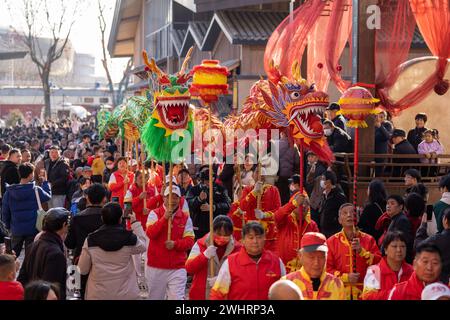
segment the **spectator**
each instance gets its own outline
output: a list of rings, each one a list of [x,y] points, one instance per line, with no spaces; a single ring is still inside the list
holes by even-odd
[[[334,126],[339,128],[346,132],[346,122],[345,118],[341,115],[337,115],[337,113],[340,109],[340,105],[336,103],[331,103],[326,109],[327,119],[331,120],[333,122]]]
[[[79,167],[75,169],[73,179],[70,180],[68,184],[68,190],[67,199],[69,203],[72,203],[73,194],[77,191],[79,190],[80,180],[82,178],[83,168],[81,167]]]
[[[116,162],[117,171],[112,173],[109,180],[108,187],[111,192],[111,199],[117,196],[119,204],[123,207],[124,199],[127,190],[133,183],[133,173],[128,170],[127,157],[119,157]]]
[[[243,246],[240,251],[229,256],[227,260],[221,266],[219,273],[210,294],[210,300],[267,300],[270,286],[276,281],[286,274],[283,261],[270,251],[264,249],[265,245],[265,232],[263,227],[257,222],[249,222],[243,228],[243,238],[242,242]],[[271,277],[266,276],[270,271]]]
[[[12,238],[12,246],[17,256],[20,256],[21,251],[24,244],[27,253],[29,245],[34,241],[34,238],[38,232],[36,228],[37,212],[39,208],[37,198],[39,195],[40,203],[48,202],[52,197],[49,185],[44,176],[40,177],[43,179],[42,187],[36,186],[33,181],[34,177],[34,166],[28,162],[19,166],[20,184],[8,187],[3,199],[2,210],[2,216],[7,228],[11,230]]]
[[[450,207],[450,175],[449,175],[442,177],[439,182],[439,188],[442,194],[441,199],[434,204],[433,209],[434,214],[433,218],[435,219],[438,232],[442,232],[444,228],[442,222],[443,212],[446,208]]]
[[[30,164],[32,161],[32,157],[31,152],[27,149],[22,149],[21,152],[22,157],[21,162],[21,163],[25,163],[29,162]]]
[[[388,232],[384,239],[383,246],[386,254],[379,263],[368,267],[366,275],[364,279],[364,289],[362,297],[363,300],[387,300],[389,293],[395,284],[408,280],[413,272],[413,269],[411,265],[405,262],[407,244],[406,243],[406,239],[401,231]]]
[[[272,284],[269,290],[268,296],[270,300],[304,300],[303,295],[301,291],[297,285],[293,281],[280,279]]]
[[[76,169],[79,167],[88,167],[88,160],[92,155],[92,150],[90,149],[83,149],[82,155],[80,158],[76,158],[73,162],[73,163],[72,167],[74,171]]]
[[[232,194],[233,196],[233,178],[235,173],[234,170],[234,165],[232,164],[225,163],[223,166],[222,170],[219,175],[218,180],[227,191],[227,194],[231,196]],[[186,191],[184,194],[182,190],[182,195],[186,195]],[[185,171],[186,169],[189,174],[189,172],[186,168]],[[179,173],[178,171],[177,175],[177,177]]]
[[[308,150],[307,155],[307,164],[306,173],[305,177],[304,182],[305,189],[309,196],[311,196],[314,187],[315,181],[316,179],[324,174],[327,168],[326,167],[320,160],[319,162],[318,156],[313,152]]]
[[[220,268],[224,262],[230,255],[239,251],[241,247],[240,243],[236,242],[232,235],[233,231],[233,223],[229,217],[220,215],[215,218],[213,222],[213,244],[210,243],[209,233],[195,243],[185,264],[187,273],[193,275],[192,284],[189,293],[189,300],[204,300],[209,296],[209,292],[214,284]],[[210,262],[211,258],[214,262],[214,277],[210,277]]]
[[[19,281],[15,281],[16,277],[16,267],[15,256],[6,254],[0,254],[0,300],[23,300],[24,292],[23,286]]]
[[[391,195],[387,198],[386,213],[380,217],[379,221],[387,218],[389,222],[388,226],[378,241],[382,253],[384,254],[384,248],[382,245],[385,235],[390,231],[402,231],[406,239],[407,247],[407,253],[406,260],[408,263],[412,261],[412,238],[411,225],[407,217],[404,212],[404,200],[401,196],[397,195]]]
[[[327,262],[327,272],[333,274],[341,279],[345,286],[346,296],[346,300],[359,300],[363,290],[362,283],[366,274],[367,269],[370,265],[380,262],[381,256],[374,238],[368,234],[356,230],[354,224],[355,210],[353,204],[349,203],[344,203],[339,210],[339,222],[343,228],[341,232],[335,234],[327,240],[328,251]]]
[[[103,178],[102,182],[107,186],[111,175],[114,171],[115,166],[115,162],[113,157],[107,157],[105,161],[105,168],[103,172]]]
[[[419,227],[421,223],[422,217],[425,212],[426,208],[426,203],[422,196],[417,193],[411,193],[406,196],[405,202],[405,210],[411,226],[411,235],[413,240],[416,232]]]
[[[408,280],[395,285],[389,295],[388,300],[421,300],[421,295],[425,286],[433,283],[438,282],[442,267],[441,254],[439,250],[436,246],[428,244],[424,244],[417,247],[416,254],[413,265],[414,271]]]
[[[85,296],[85,300],[129,300],[138,299],[140,293],[137,281],[136,274],[132,258],[133,255],[145,252],[146,246],[145,234],[141,225],[133,213],[129,216],[131,225],[132,231],[126,230],[122,225],[122,209],[118,203],[108,203],[102,208],[101,213],[103,224],[98,230],[88,235],[84,243],[80,258],[78,264],[81,274],[85,275],[89,273]]]
[[[319,214],[320,218],[320,230],[327,238],[340,231],[341,227],[338,221],[339,213],[338,212],[341,205],[347,202],[347,200],[341,188],[337,184],[337,178],[335,173],[331,171],[326,171],[323,175],[321,181],[321,186],[324,190],[320,206],[320,210]]]
[[[393,132],[393,124],[387,120],[387,114],[384,110],[377,114],[375,121],[375,154],[389,154],[389,141],[391,136]],[[384,162],[384,159],[378,159],[377,163]]]
[[[424,132],[428,130],[425,126],[425,125],[427,121],[427,115],[424,113],[418,113],[415,117],[415,119],[416,127],[408,132],[407,139],[414,148],[417,154],[419,144],[421,143],[423,138]]]
[[[0,161],[3,161],[8,159],[9,153],[11,149],[11,146],[7,144],[3,144],[1,147],[0,151],[1,151],[0,157]]]
[[[358,226],[362,231],[372,236],[377,240],[378,240],[382,233],[375,228],[375,227],[378,220],[383,214],[386,207],[386,202],[387,194],[383,182],[375,179],[370,182],[367,192],[368,200],[364,206],[363,211],[359,219]]]
[[[286,204],[289,200],[290,196],[288,179],[298,170],[300,164],[300,160],[298,150],[294,147],[285,133],[281,131],[280,135],[279,146],[279,164],[278,179],[275,185],[277,187],[280,194],[281,205]]]
[[[103,158],[104,156],[103,148],[98,145],[93,148],[94,155],[89,158],[88,161],[88,165],[91,166],[92,170],[92,179],[94,183],[102,183],[103,173],[105,169],[105,163]]]
[[[141,170],[137,170],[134,177],[134,182],[129,188],[125,197],[125,202],[132,202],[132,210],[136,214],[136,218],[140,221],[144,231],[146,230],[146,225],[148,217],[150,210],[155,209],[150,201],[155,195],[154,187],[153,189],[148,181],[148,177],[146,174],[144,182],[144,176]],[[146,187],[146,191],[144,193],[143,187],[145,183]],[[144,200],[146,205],[144,209]]]
[[[391,138],[394,145],[393,155],[400,155],[417,154],[416,150],[413,146],[406,138],[406,134],[404,130],[400,129],[394,129],[393,133]],[[418,163],[419,159],[409,158],[393,158],[391,162],[400,164],[404,163]],[[409,168],[406,166],[394,166],[392,173],[393,176],[401,176],[405,170]]]
[[[164,204],[151,212],[148,217],[147,228],[146,233],[149,239],[146,275],[148,282],[150,300],[162,300],[167,296],[169,300],[183,300],[185,296],[185,290],[187,279],[187,275],[185,267],[186,259],[186,252],[191,249],[194,243],[194,232],[191,219],[188,212],[183,204],[185,200],[181,197],[181,193],[178,186],[174,185],[172,189],[171,203],[169,203],[169,188],[165,188],[164,195]],[[171,240],[167,238],[169,225],[167,221],[171,218]]]
[[[197,185],[192,187],[186,195],[186,199],[188,202],[194,228],[195,236],[197,240],[202,238],[209,230],[209,170],[207,166],[202,168],[199,174],[201,182]],[[229,198],[225,188],[214,181],[213,184],[213,193],[214,207],[213,213],[214,217],[227,214],[230,208],[230,198]],[[213,173],[213,180],[215,175]]]
[[[41,156],[41,152],[40,150],[41,144],[39,140],[37,139],[33,139],[35,140],[32,140],[30,146],[31,148],[31,152],[33,161],[35,161]]]
[[[185,168],[183,168],[178,172],[177,181],[181,191],[181,195],[183,196],[187,196],[186,195],[192,187],[192,180],[190,176],[189,170]]]
[[[257,170],[254,174],[253,178],[256,182],[254,186],[248,186],[243,189],[239,207],[244,214],[244,224],[255,220],[261,223],[265,229],[265,249],[276,253],[276,240],[277,236],[275,224],[275,213],[281,206],[279,190],[276,187],[265,183],[265,169],[261,168],[261,176],[258,182]],[[258,208],[258,202],[260,202],[260,208]],[[261,201],[257,201],[259,197]]]
[[[53,208],[48,211],[44,219],[43,232],[38,239],[31,246],[28,253],[26,255],[19,273],[18,280],[25,286],[29,283],[35,280],[42,280],[58,284],[60,289],[60,295],[58,299],[65,300],[66,294],[66,276],[67,262],[65,257],[63,240],[67,234],[69,213],[65,208]]]
[[[11,149],[8,156],[7,160],[5,160],[2,166],[0,178],[1,182],[1,196],[3,197],[7,189],[6,187],[9,185],[17,184],[20,182],[20,178],[18,170],[18,166],[20,165],[22,159],[21,156],[21,152],[17,149]]]
[[[91,138],[89,134],[83,134],[81,143],[77,146],[75,154],[75,159],[78,159],[83,157],[83,154],[86,154],[86,150],[91,148],[90,144],[91,140]],[[73,132],[76,134],[77,134],[77,132]]]
[[[404,172],[405,177],[404,179],[405,181],[405,186],[407,187],[405,196],[406,196],[411,193],[416,193],[422,196],[422,198],[426,201],[428,197],[428,190],[424,184],[420,182],[422,178],[420,172],[416,169],[409,169]]]
[[[351,138],[344,130],[340,128],[335,126],[332,121],[328,120],[323,121],[324,134],[327,138],[327,141],[330,148],[334,153],[345,152],[352,152],[353,147]]]
[[[340,279],[331,274],[326,272],[326,264],[328,248],[326,238],[322,233],[310,232],[304,235],[301,241],[301,248],[299,252],[299,259],[302,266],[300,270],[288,274],[284,279],[293,281],[301,290],[305,300],[345,300],[345,290],[344,285]]]
[[[246,155],[243,165],[237,164],[242,167],[241,168],[241,175],[240,179],[241,185],[239,185],[239,181],[236,175],[235,176],[233,189],[234,191],[233,196],[233,200],[236,201],[240,201],[241,197],[242,196],[237,194],[240,192],[242,193],[242,189],[246,186],[253,185],[255,184],[254,178],[253,180],[255,166],[254,162],[254,158],[252,154],[250,153]]]
[[[280,257],[285,265],[287,272],[293,272],[299,270],[300,266],[301,266],[297,256],[299,248],[299,243],[304,234],[308,232],[318,232],[319,230],[317,225],[311,218],[309,210],[309,200],[306,194],[301,194],[298,192],[293,195],[288,203],[278,209],[275,213],[275,222],[277,230],[277,253]]]
[[[443,231],[428,238],[427,229],[427,218],[425,213],[422,218],[422,222],[416,234],[414,246],[416,248],[423,244],[432,244],[436,246],[440,251],[442,255],[442,270],[440,278],[442,282],[446,284],[450,282],[450,208],[446,208],[443,212],[442,218],[442,222],[444,227]]]
[[[420,154],[424,154],[426,158],[424,158],[420,159],[422,163],[437,163],[437,155],[444,153],[444,149],[442,145],[436,140],[434,139],[432,130],[426,130],[423,135],[424,135],[424,140],[418,144],[418,153]]]
[[[24,300],[60,300],[60,291],[58,285],[54,283],[47,282],[47,281],[38,280],[30,283],[25,287],[25,291]]]
[[[77,215],[80,211],[82,211],[86,209],[87,200],[86,197],[86,193],[88,189],[92,184],[92,183],[91,179],[82,177],[81,176],[80,181],[79,188],[73,195],[70,208],[70,211],[73,217]]]
[[[45,160],[45,168],[48,179],[51,185],[52,197],[49,203],[49,208],[64,207],[67,193],[67,188],[69,180],[69,172],[70,170],[69,165],[64,158],[60,156],[60,150],[58,146],[52,146],[49,150],[49,159]]]

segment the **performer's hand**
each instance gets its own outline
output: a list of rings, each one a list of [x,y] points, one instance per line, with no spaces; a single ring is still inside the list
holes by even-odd
[[[298,206],[303,205],[309,205],[309,198],[303,194],[302,195],[299,191],[295,196],[294,199],[296,202]]]
[[[217,279],[217,276],[213,277],[208,277],[207,280],[208,284],[210,288],[213,288],[215,283]]]
[[[175,242],[172,240],[167,240],[165,243],[166,248],[169,250],[173,250],[175,245]]]
[[[128,175],[124,178],[124,184],[128,184],[130,181]]]
[[[217,255],[216,250],[217,252],[217,247],[213,246],[215,245],[211,245],[206,248],[206,249],[203,253],[204,256],[208,259],[210,259]]]
[[[143,215],[148,215],[150,211],[148,208],[144,208],[143,211]]]
[[[361,251],[360,239],[355,237],[355,239],[354,237],[351,244],[352,250],[355,250],[358,255]]]
[[[360,274],[358,273],[349,273],[348,275],[348,279],[349,283],[357,283],[359,279]]]
[[[428,222],[427,213],[424,213],[422,217],[421,223],[427,223]]]
[[[260,220],[264,219],[265,217],[265,215],[263,211],[259,209],[255,209],[254,211],[255,213],[255,217]]]

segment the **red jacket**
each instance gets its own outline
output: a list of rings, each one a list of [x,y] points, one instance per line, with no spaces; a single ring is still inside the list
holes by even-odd
[[[328,250],[327,263],[327,272],[328,272],[340,278],[343,282],[345,286],[348,301],[352,298],[354,300],[360,299],[363,289],[363,281],[365,277],[367,269],[370,265],[378,263],[381,258],[381,254],[376,243],[375,239],[371,236],[363,232],[358,232],[358,236],[362,249],[360,253],[356,257],[356,273],[360,274],[359,281],[355,284],[350,284],[348,281],[348,274],[353,272],[353,251],[351,248],[351,244],[342,229],[342,231],[334,235],[327,239]]]
[[[421,300],[421,295],[424,288],[424,283],[418,279],[414,271],[407,281],[396,284],[389,294],[388,300]]]
[[[203,253],[209,245],[209,233],[195,243],[185,264],[187,272],[193,276],[192,284],[190,289],[189,296],[189,300],[205,300],[207,295],[207,287],[206,282],[209,275],[209,259],[206,258]],[[217,251],[217,255],[214,259],[214,269],[215,275],[216,277],[221,266],[228,256],[239,251],[241,247],[241,243],[236,242],[232,237],[227,246],[218,247]]]
[[[124,200],[126,191],[133,183],[134,174],[130,171],[127,173],[128,179],[129,177],[129,182],[126,187],[124,183],[124,178],[120,172],[116,171],[111,174],[108,186],[111,192],[111,200],[114,196],[119,198],[119,202],[122,208],[123,208]],[[127,187],[126,189],[124,188]]]
[[[265,249],[275,252],[276,250],[276,245],[275,243],[277,234],[275,226],[274,215],[275,211],[279,209],[281,205],[280,195],[278,189],[274,186],[266,184],[263,187],[263,194],[261,198],[261,209],[266,215],[265,219],[258,220],[255,216],[254,210],[257,208],[257,198],[253,192],[253,186],[247,186],[243,189],[242,196],[240,203],[240,209],[245,212],[245,223],[252,221],[257,221],[261,223],[265,229],[266,236]]]
[[[8,281],[6,282],[0,281],[0,300],[23,300],[24,298],[24,291],[23,287],[21,283],[16,281]]]
[[[264,250],[259,261],[255,263],[249,256],[243,246],[240,251],[229,256],[227,260],[222,266],[214,286],[211,290],[210,296],[210,300],[267,300],[270,286],[281,277],[285,275],[285,270],[281,260],[274,254],[270,251]]]
[[[234,201],[236,202],[233,202],[230,208],[228,215],[231,219],[233,223],[233,236],[236,241],[241,241],[242,235],[243,216],[240,212],[239,208],[240,204],[239,201]]]
[[[306,232],[319,232],[319,230],[316,223],[311,220],[309,212],[306,214],[300,223],[294,212],[298,208],[294,206],[292,202],[293,198],[285,205],[279,208],[275,213],[275,222],[277,230],[277,252],[285,265],[288,273],[296,271],[302,266],[298,263],[297,254],[298,250],[300,247],[300,243],[303,236]]]
[[[145,232],[146,228],[146,224],[148,216],[143,214],[144,204],[144,199],[139,198],[140,194],[143,192],[143,188],[139,187],[135,182],[129,189],[125,198],[126,198],[127,202],[131,200],[132,205],[132,209],[136,216],[137,220],[141,221],[142,226]],[[147,196],[146,197],[146,205],[148,210],[152,210],[158,208],[150,201],[155,202],[150,199],[155,198],[155,192],[154,187],[151,187],[149,183],[146,187]],[[150,203],[153,206],[149,206]]]
[[[362,300],[387,300],[390,292],[397,283],[403,282],[408,280],[413,272],[413,267],[404,261],[397,275],[389,266],[385,257],[384,256],[378,264],[370,266],[367,270],[366,276],[364,280],[364,288],[362,296]]]
[[[188,212],[183,211],[184,198],[181,198],[178,209],[173,218],[172,225],[171,240],[175,241],[175,246],[172,250],[168,250],[165,245],[168,234],[168,221],[164,216],[165,210],[164,205],[152,211],[149,215],[146,233],[149,238],[149,243],[147,257],[147,264],[151,267],[163,269],[180,269],[185,267],[186,258],[186,251],[190,250],[194,243],[194,235],[192,221]]]

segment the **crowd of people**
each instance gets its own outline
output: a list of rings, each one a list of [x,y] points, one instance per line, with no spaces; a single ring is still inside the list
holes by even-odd
[[[442,198],[432,206],[427,205],[428,190],[421,182],[421,172],[413,168],[400,173],[406,180],[403,194],[388,194],[381,180],[375,179],[369,183],[366,202],[361,212],[356,212],[340,185],[338,175],[312,152],[305,154],[306,166],[304,178],[298,175],[299,154],[287,141],[287,137],[281,135],[280,168],[276,178],[266,175],[266,168],[258,166],[249,153],[239,169],[233,164],[215,165],[212,173],[213,199],[210,199],[209,165],[174,165],[172,177],[162,164],[121,155],[121,146],[110,140],[100,140],[95,129],[95,119],[82,122],[76,119],[66,119],[58,122],[4,129],[0,134],[1,242],[5,243],[0,252],[0,299],[33,299],[42,300],[67,299],[75,292],[81,299],[222,300],[308,299],[321,300],[391,300],[450,299],[450,176],[443,176],[439,182]],[[435,130],[425,129],[426,114],[416,115],[416,128],[407,133],[394,128],[382,112],[375,123],[376,153],[387,153],[393,143],[395,152],[403,149],[425,154],[424,161],[435,161],[437,155],[443,152]],[[331,104],[323,128],[333,152],[349,152],[352,148],[352,132],[345,125],[345,118],[335,115],[339,105]],[[77,280],[74,288],[66,288],[68,278]],[[214,220],[211,231],[209,213],[212,206]],[[304,193],[299,192],[302,178],[305,188]],[[67,274],[74,267],[76,273]]]

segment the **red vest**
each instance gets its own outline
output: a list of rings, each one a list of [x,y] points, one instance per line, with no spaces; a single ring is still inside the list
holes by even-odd
[[[424,288],[424,283],[418,279],[414,271],[410,278],[406,281],[395,285],[391,292],[389,296],[389,300],[421,300],[421,294]]]
[[[229,289],[228,300],[267,300],[270,286],[281,277],[280,260],[276,255],[269,251],[264,250],[262,255],[258,263],[251,259],[243,247],[242,247],[240,252],[230,255],[228,259],[229,269],[232,283]]]

